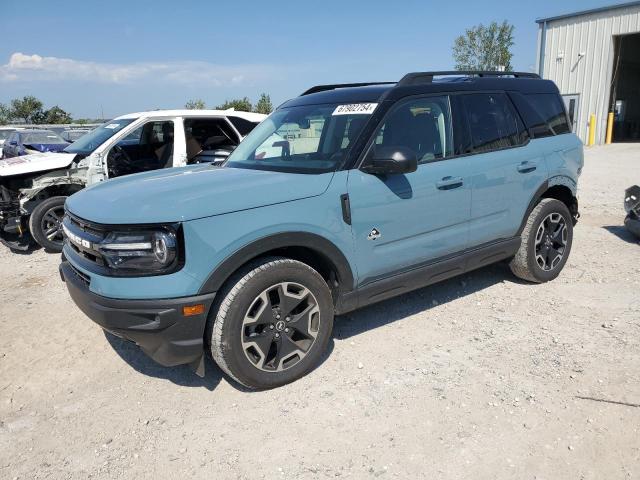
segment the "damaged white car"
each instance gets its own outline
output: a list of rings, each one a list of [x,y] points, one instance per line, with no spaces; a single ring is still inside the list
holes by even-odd
[[[235,111],[197,110],[162,110],[124,115],[104,124],[85,135],[59,153],[32,154],[0,161],[0,241],[13,250],[27,250],[34,241],[48,251],[61,252],[63,239],[61,224],[64,212],[64,203],[67,197],[89,185],[120,176],[157,169],[179,167],[197,163],[221,163],[250,131],[267,116],[261,114]]]

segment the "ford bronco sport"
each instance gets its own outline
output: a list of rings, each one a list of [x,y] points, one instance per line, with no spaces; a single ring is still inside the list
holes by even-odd
[[[68,147],[66,141],[58,153],[36,153],[15,158],[0,160],[0,241],[13,250],[27,250],[33,240],[48,251],[62,252],[63,235],[61,225],[66,197],[89,185],[127,174],[197,163],[221,163],[251,129],[267,116],[248,112],[204,110],[158,110],[124,115],[102,125],[78,139]],[[35,135],[29,130],[23,130],[12,135]]]
[[[576,186],[583,164],[583,146],[571,130],[557,86],[532,74],[473,72],[429,72],[408,74],[397,83],[316,86],[282,105],[246,137],[221,168],[199,165],[120,178],[76,193],[67,200],[64,227],[66,238],[60,272],[75,303],[103,329],[136,343],[152,358],[166,366],[188,363],[202,376],[206,350],[230,377],[250,388],[278,387],[304,375],[318,364],[330,340],[334,316],[502,260],[508,260],[514,275],[535,283],[556,279],[568,260],[578,209]]]

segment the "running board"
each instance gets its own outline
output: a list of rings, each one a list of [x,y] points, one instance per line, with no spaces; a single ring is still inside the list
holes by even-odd
[[[361,286],[354,291],[343,296],[336,307],[336,314],[341,314],[415,290],[497,262],[514,256],[521,244],[520,236],[509,239],[494,242],[447,257],[419,265],[383,278],[374,280]]]

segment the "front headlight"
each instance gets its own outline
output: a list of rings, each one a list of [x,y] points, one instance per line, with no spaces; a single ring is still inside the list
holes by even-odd
[[[120,274],[164,274],[177,269],[180,258],[178,232],[167,226],[160,229],[155,229],[135,231],[115,231],[108,233],[104,239],[95,246],[104,259],[105,266]]]

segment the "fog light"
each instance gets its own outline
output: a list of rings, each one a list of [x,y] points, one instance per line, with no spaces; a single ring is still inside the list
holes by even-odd
[[[197,305],[184,306],[183,309],[183,316],[192,316],[199,315],[204,313],[205,308],[204,304],[195,304]]]

